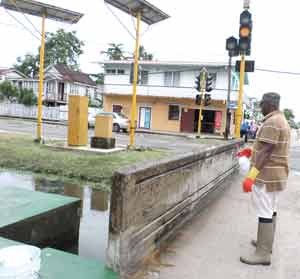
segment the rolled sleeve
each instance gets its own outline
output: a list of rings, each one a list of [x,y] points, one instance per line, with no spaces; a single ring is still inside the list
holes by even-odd
[[[270,125],[266,125],[262,127],[261,130],[260,134],[258,138],[258,141],[273,144],[277,144],[279,143],[280,135],[280,129],[279,129],[274,126]]]

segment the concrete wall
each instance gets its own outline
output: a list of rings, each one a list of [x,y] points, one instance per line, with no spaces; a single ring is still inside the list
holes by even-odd
[[[107,253],[107,264],[122,275],[134,273],[147,258],[170,238],[174,237],[178,229],[194,216],[212,197],[211,195],[221,189],[225,179],[234,174],[237,166],[235,154],[240,144],[238,140],[205,149],[197,152],[183,155],[170,159],[146,165],[133,167],[121,170],[116,173],[113,179],[110,216],[109,241]]]

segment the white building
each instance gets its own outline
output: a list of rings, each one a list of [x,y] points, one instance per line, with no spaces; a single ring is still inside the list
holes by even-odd
[[[213,85],[214,90],[210,93],[212,100],[211,104],[204,109],[202,126],[204,132],[217,133],[222,134],[225,129],[226,107],[228,80],[228,63],[220,63],[172,62],[147,61],[140,61],[140,80],[137,92],[137,112],[138,128],[178,132],[194,132],[197,130],[199,114],[199,106],[195,104],[196,95],[200,93],[194,88],[196,77],[204,66],[214,78]],[[104,67],[105,75],[104,84],[102,91],[104,98],[104,110],[109,111],[122,112],[130,117],[131,106],[132,86],[130,83],[130,76],[132,61],[124,60],[120,61],[110,61],[100,62]],[[235,109],[238,95],[239,77],[235,72],[232,72],[231,91],[231,105],[232,113]]]
[[[44,84],[43,103],[50,106],[63,105],[67,104],[69,95],[73,95],[88,96],[92,99],[101,99],[102,97],[97,88],[96,84],[89,76],[89,75],[81,72],[72,70],[65,65],[58,64],[56,65],[51,65],[45,69]],[[32,79],[14,69],[2,68],[0,71],[0,81],[8,80],[14,85],[19,88],[32,89],[36,96],[38,96],[38,87],[39,83],[38,79]]]

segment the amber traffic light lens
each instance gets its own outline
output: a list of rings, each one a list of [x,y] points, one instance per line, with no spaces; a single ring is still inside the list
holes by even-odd
[[[248,27],[244,27],[240,29],[240,37],[249,37],[249,36],[251,32],[251,31]]]

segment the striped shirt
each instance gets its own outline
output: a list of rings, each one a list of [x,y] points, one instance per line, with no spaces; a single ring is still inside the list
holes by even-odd
[[[284,190],[287,184],[287,180],[289,172],[289,158],[290,136],[291,133],[289,125],[283,113],[279,111],[274,111],[266,116],[263,121],[263,123],[257,134],[257,138],[254,144],[253,154],[251,161],[252,166],[256,166],[256,161],[257,155],[260,151],[265,143],[269,143],[275,145],[275,146],[269,159],[264,167],[256,179],[256,184],[262,184],[266,185],[267,191],[270,192],[276,191],[280,191]]]

